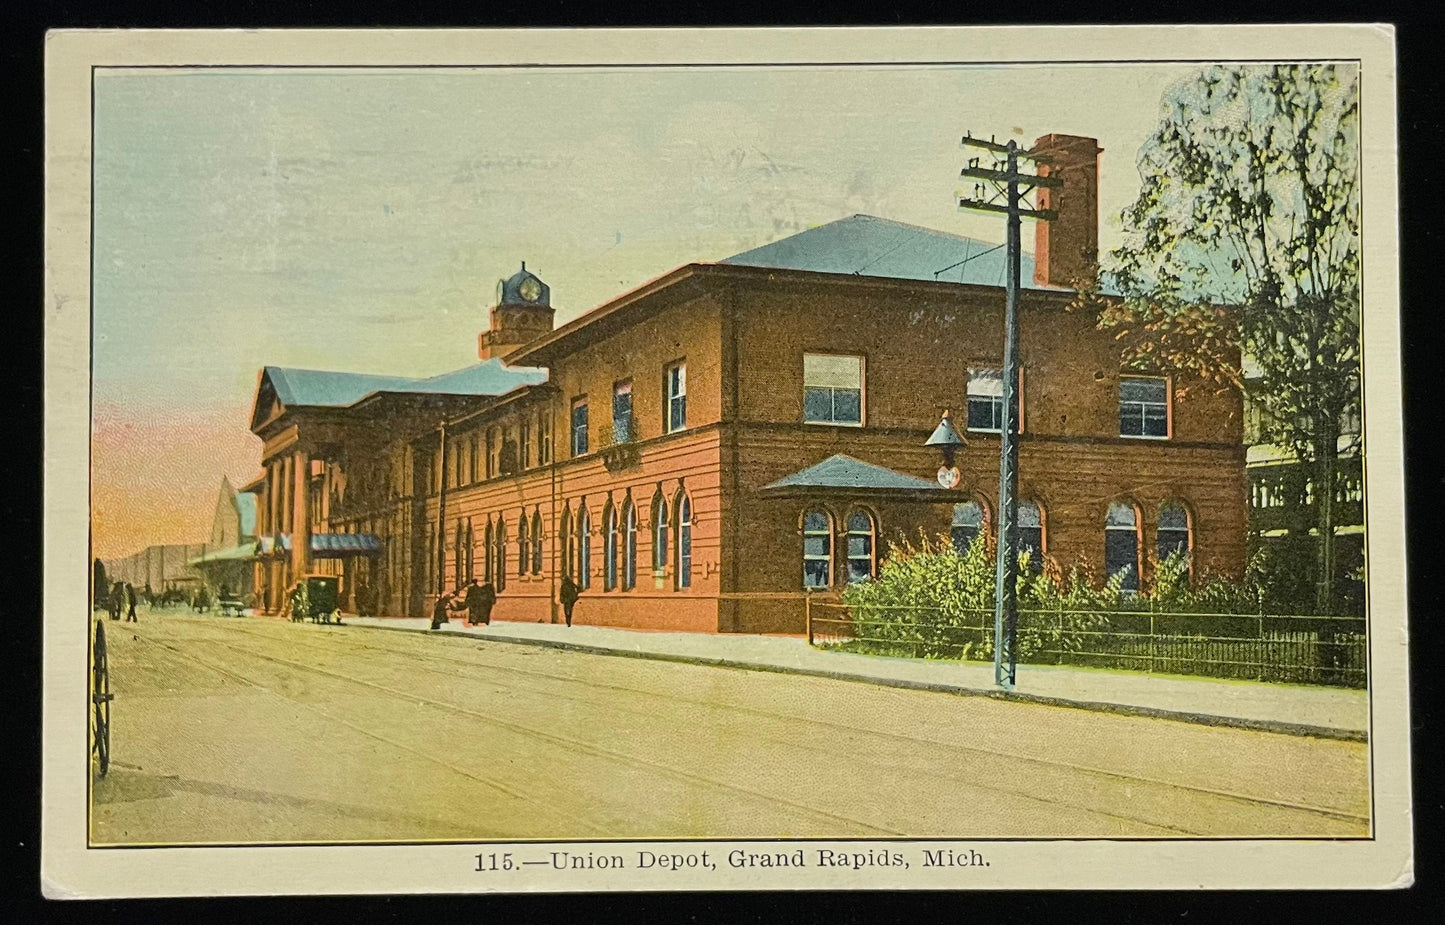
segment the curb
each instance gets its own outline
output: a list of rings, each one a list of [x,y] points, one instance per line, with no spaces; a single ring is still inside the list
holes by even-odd
[[[520,637],[496,637],[465,633],[435,634],[426,629],[347,623],[348,627],[549,648],[590,654],[815,677],[887,687],[992,699],[1174,721],[1224,728],[1237,728],[1278,734],[1365,743],[1369,741],[1367,731],[1281,721],[1246,718],[1098,701],[1073,700],[1054,696],[907,679],[883,677],[858,673],[707,657],[614,648],[580,643]]]

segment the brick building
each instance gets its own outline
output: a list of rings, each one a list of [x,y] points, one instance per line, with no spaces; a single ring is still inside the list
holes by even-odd
[[[688,263],[555,329],[547,286],[525,268],[501,284],[476,366],[427,381],[265,368],[251,427],[265,442],[257,587],[273,609],[294,575],[321,570],[343,575],[343,594],[385,613],[420,615],[438,590],[475,577],[495,583],[498,620],[554,620],[560,576],[573,574],[584,588],[576,622],[708,631],[801,632],[804,590],[827,593],[875,572],[891,538],[950,532],[960,544],[988,526],[997,494],[1004,253],[993,245],[859,214],[714,263]],[[1147,580],[1151,554],[1187,545],[1196,567],[1237,575],[1244,561],[1247,504],[1239,397],[1195,391],[1182,396],[1167,378],[1120,373],[1118,347],[1084,315],[1068,312],[1069,288],[1097,249],[1097,146],[1091,139],[1047,136],[1064,188],[1053,193],[1059,221],[1039,227],[1035,263],[1025,255],[1022,330],[1021,536],[1037,553]],[[923,443],[948,409],[970,444],[957,456],[961,482],[945,490],[934,479],[941,459]]]

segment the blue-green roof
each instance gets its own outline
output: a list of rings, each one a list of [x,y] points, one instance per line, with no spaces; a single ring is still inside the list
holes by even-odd
[[[913,491],[924,490],[935,492],[940,489],[935,483],[865,462],[844,454],[837,454],[817,464],[794,473],[764,487],[763,491],[792,488],[810,489],[827,488],[896,491]]]
[[[238,492],[235,496],[239,522],[239,533],[243,536],[254,536],[256,527],[257,499],[255,495],[249,492]]]
[[[486,396],[503,394],[519,387],[546,382],[547,370],[528,367],[509,367],[496,358],[464,368],[427,378],[414,378],[267,366],[264,371],[276,391],[277,398],[286,406],[347,407],[377,392],[394,392]]]
[[[1001,245],[946,232],[862,214],[855,214],[790,236],[719,261],[724,264],[900,279],[934,281],[1001,287],[1005,285],[1006,251]],[[1035,263],[1031,254],[1021,254],[1021,288],[1065,292],[1065,287],[1039,286],[1033,280]]]

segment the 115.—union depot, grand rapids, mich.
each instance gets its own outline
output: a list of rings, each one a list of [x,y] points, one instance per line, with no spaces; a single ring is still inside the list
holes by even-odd
[[[475,365],[427,379],[267,367],[260,374],[250,429],[263,440],[263,473],[242,490],[256,495],[258,538],[253,576],[257,607],[278,612],[298,575],[340,575],[343,608],[382,615],[424,616],[437,595],[474,577],[494,584],[497,620],[556,621],[561,577],[570,574],[582,590],[576,623],[709,632],[803,632],[805,592],[829,594],[875,571],[891,537],[950,534],[961,544],[989,526],[997,493],[1005,254],[984,241],[856,214],[713,263],[687,263],[556,328],[548,285],[524,267],[499,285]],[[1247,494],[1241,396],[1201,389],[1179,396],[1169,378],[1121,371],[1117,344],[1084,312],[1068,312],[1071,288],[1097,257],[1099,147],[1093,139],[1050,134],[1037,142],[1052,153],[1054,221],[1037,225],[1035,255],[1023,265],[1020,481],[1020,542],[1066,565],[1081,560],[1108,574],[1129,566],[1131,584],[1145,577],[1152,552],[1185,546],[1196,568],[1238,577],[1246,558]],[[923,443],[948,409],[970,444],[956,458],[962,479],[950,490],[933,479],[940,457]]]

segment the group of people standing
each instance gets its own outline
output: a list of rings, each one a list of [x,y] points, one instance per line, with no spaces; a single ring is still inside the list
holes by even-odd
[[[139,596],[134,586],[128,582],[116,581],[112,586],[106,601],[106,606],[111,620],[120,620],[123,613],[126,622],[138,622],[136,611],[137,603]],[[150,598],[150,590],[148,585],[146,591],[146,598]]]
[[[441,594],[434,605],[430,629],[436,630],[447,624],[453,615],[460,614],[465,616],[467,625],[489,625],[491,621],[491,611],[497,600],[496,590],[491,583],[483,583],[476,578],[451,592]],[[564,609],[566,625],[571,626],[574,607],[580,595],[580,589],[569,576],[564,576],[559,592],[559,597]]]

